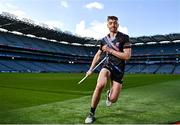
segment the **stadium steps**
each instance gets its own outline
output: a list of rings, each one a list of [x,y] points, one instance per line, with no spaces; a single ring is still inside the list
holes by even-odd
[[[173,73],[176,74],[180,74],[180,64],[177,64],[175,67],[175,69]]]
[[[137,64],[139,65],[134,65],[129,71],[129,73],[141,73],[142,70],[146,67],[145,64]]]
[[[162,65],[161,63],[155,72],[156,75],[157,73],[158,72]]]
[[[164,74],[168,74],[172,73],[174,66],[175,65],[169,64],[163,64],[165,65],[161,65],[161,67],[159,69],[156,73]]]
[[[33,64],[29,62],[25,61],[19,61],[17,62],[20,66],[21,65],[27,68],[27,70],[28,68],[30,72],[39,72],[41,70],[38,70],[38,67],[33,66]]]
[[[175,64],[171,73],[172,74],[173,74],[176,68],[176,66]]]
[[[143,73],[152,73],[150,74],[154,73],[154,70],[155,72],[158,67],[158,65],[154,64],[152,65],[146,65],[146,67],[140,72]]]
[[[125,68],[125,72],[128,72],[133,66],[134,65],[130,65],[126,64]]]
[[[159,66],[154,72],[155,75],[157,71],[158,71],[161,66],[160,64]]]
[[[140,71],[139,73],[143,73],[142,72],[147,66],[148,65],[144,65],[144,66]]]

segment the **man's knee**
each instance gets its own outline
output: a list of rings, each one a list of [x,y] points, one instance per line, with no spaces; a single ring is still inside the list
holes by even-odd
[[[117,96],[112,96],[108,99],[113,103],[117,102],[118,98]]]
[[[98,83],[96,87],[96,89],[101,91],[104,87],[105,85],[102,83]]]

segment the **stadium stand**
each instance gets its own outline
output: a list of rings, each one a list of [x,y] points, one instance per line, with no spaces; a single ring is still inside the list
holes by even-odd
[[[180,74],[180,65],[176,65],[178,66],[175,66],[175,69],[173,73],[176,74]]]
[[[87,71],[90,64],[95,54],[98,49],[99,41],[91,38],[84,38],[60,31],[56,29],[52,29],[35,24],[31,22],[20,20],[8,13],[2,13],[0,16],[0,72],[83,72]],[[147,36],[132,38],[130,40],[132,44],[132,48],[133,52],[131,60],[127,61],[127,64],[125,70],[128,73],[149,73],[153,74],[157,73],[174,74],[180,74],[179,56],[180,54],[180,34],[174,34]]]
[[[162,73],[169,74],[173,72],[174,66],[173,64],[164,64],[162,65],[161,65],[159,69],[156,73]]]
[[[151,65],[146,65],[146,67],[140,72],[143,73],[152,73],[150,74],[157,73],[155,72],[159,69],[160,65],[154,64],[149,64]]]

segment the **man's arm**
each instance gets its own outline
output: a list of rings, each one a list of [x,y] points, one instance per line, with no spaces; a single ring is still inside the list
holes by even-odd
[[[99,60],[100,58],[100,54],[103,52],[100,50],[98,50],[94,57],[90,67],[86,74],[87,75],[91,75],[92,74],[92,70],[95,66]]]
[[[128,60],[131,58],[131,48],[126,48],[125,47],[124,52],[120,52],[112,49],[110,48],[106,45],[105,44],[102,48],[103,51],[106,52],[107,52],[119,58],[119,59]]]

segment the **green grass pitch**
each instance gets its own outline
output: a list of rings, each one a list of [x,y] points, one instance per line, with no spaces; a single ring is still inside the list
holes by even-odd
[[[94,74],[86,79],[81,85],[76,84],[85,74],[57,73],[13,73],[0,73],[0,123],[34,123],[55,124],[53,123],[62,124],[73,124],[75,123],[80,124],[84,123],[84,119],[89,111],[91,98],[91,95],[95,87],[97,76],[97,74]],[[118,101],[110,107],[106,107],[105,104],[107,86],[102,94],[101,99],[96,114],[97,120],[94,122],[97,124],[101,124],[138,123],[172,123],[180,120],[180,75],[167,75],[133,74],[131,75],[125,75],[123,89],[121,93]]]

